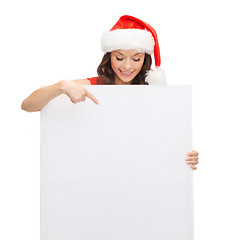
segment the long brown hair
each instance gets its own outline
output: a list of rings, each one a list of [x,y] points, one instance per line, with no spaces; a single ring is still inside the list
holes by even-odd
[[[104,55],[100,64],[97,69],[97,73],[99,77],[98,77],[97,81],[97,85],[113,85],[114,83],[114,74],[115,74],[111,66],[111,53],[109,52]],[[143,65],[140,71],[136,76],[131,83],[131,85],[136,84],[143,85],[147,85],[149,84],[145,82],[145,79],[147,71],[149,71],[151,67],[152,61],[151,55],[150,55],[146,53],[145,56]]]

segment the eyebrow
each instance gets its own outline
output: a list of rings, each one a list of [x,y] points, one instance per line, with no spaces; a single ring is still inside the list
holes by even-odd
[[[121,54],[123,56],[125,55],[119,52],[117,50],[116,53]],[[139,54],[141,54],[141,52],[135,54],[132,56],[135,56]]]

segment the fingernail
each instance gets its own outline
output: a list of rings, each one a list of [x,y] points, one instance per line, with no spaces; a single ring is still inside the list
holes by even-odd
[[[187,158],[189,157],[185,158],[187,160],[190,158]]]

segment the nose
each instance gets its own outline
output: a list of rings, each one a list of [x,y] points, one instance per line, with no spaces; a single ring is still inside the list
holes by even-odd
[[[128,59],[125,60],[127,61],[124,61],[123,69],[124,68],[123,70],[129,71],[132,67],[131,65],[131,61]]]

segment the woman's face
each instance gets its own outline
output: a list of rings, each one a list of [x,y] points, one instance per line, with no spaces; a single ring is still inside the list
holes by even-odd
[[[123,84],[131,84],[132,81],[135,77],[140,71],[143,65],[144,61],[145,53],[141,53],[135,50],[116,50],[111,52],[111,65],[114,72],[115,73],[114,84],[120,85]]]

